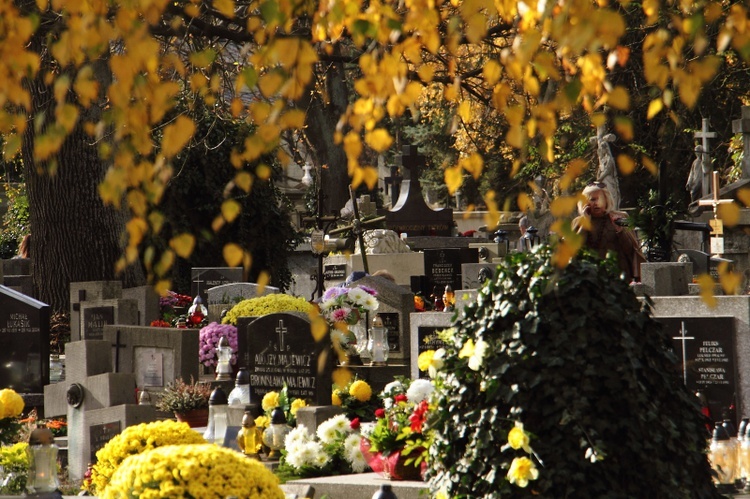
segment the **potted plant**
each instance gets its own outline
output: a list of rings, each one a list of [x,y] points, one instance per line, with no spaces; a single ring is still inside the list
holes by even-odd
[[[205,382],[195,381],[191,378],[190,383],[185,383],[181,378],[177,378],[173,383],[168,383],[164,390],[162,396],[155,406],[161,411],[174,413],[178,421],[186,422],[192,427],[201,427],[207,425],[208,417],[208,403],[211,391],[210,384]]]

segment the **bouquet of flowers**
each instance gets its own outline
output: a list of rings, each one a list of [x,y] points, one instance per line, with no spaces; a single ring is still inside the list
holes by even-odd
[[[431,381],[424,379],[411,380],[402,378],[386,385],[381,395],[383,407],[374,412],[378,419],[371,433],[361,440],[362,449],[370,467],[377,472],[394,479],[420,479],[426,465],[426,458],[430,438],[427,421],[430,408],[429,399],[435,389]]]
[[[170,420],[153,422],[130,426],[107,442],[96,454],[97,461],[92,470],[91,482],[88,486],[88,492],[96,495],[104,491],[118,467],[130,456],[135,455],[163,446],[168,446],[180,444],[206,444],[205,440],[200,433],[193,430],[185,423],[181,423]]]
[[[212,444],[200,445],[172,445],[149,450],[127,458],[114,473],[109,483],[102,493],[102,498],[111,499],[129,497],[169,498],[186,497],[215,497],[219,498],[236,497],[251,499],[284,499],[285,496],[280,487],[278,478],[260,462],[247,458],[238,452]]]
[[[188,307],[192,302],[192,298],[189,296],[181,294],[168,290],[166,294],[159,299],[160,311],[161,316],[165,321],[169,322],[176,316],[175,309],[177,307]]]
[[[269,426],[271,412],[277,407],[281,407],[284,412],[287,424],[292,427],[296,425],[296,414],[298,409],[307,406],[307,402],[302,399],[296,398],[292,400],[288,395],[288,388],[286,383],[279,392],[273,391],[266,393],[263,397],[261,404],[264,415],[259,416],[255,421],[257,426],[262,429]]]
[[[199,338],[199,360],[203,365],[208,367],[217,365],[217,348],[221,337],[225,337],[233,351],[230,364],[235,365],[237,362],[238,338],[236,327],[230,324],[221,324],[213,322],[200,329]]]
[[[338,388],[334,385],[332,393],[332,404],[340,407],[344,410],[344,414],[351,419],[366,422],[371,422],[375,421],[375,411],[380,405],[380,398],[372,393],[372,389],[368,383],[362,380],[354,380],[342,388]]]
[[[280,468],[282,472],[290,472],[295,475],[304,477],[337,475],[363,472],[368,467],[360,445],[361,436],[358,430],[360,426],[357,419],[351,420],[344,415],[338,415],[325,421],[319,426],[315,435],[311,435],[305,426],[301,425],[290,432],[285,439],[285,449],[282,453]]]
[[[23,425],[20,423],[19,418],[24,408],[25,404],[22,397],[12,389],[2,389],[0,392],[0,445],[9,445],[15,442]]]
[[[342,287],[333,287],[329,289],[324,293],[320,307],[321,313],[329,324],[342,323],[353,325],[359,322],[366,312],[376,311],[378,307],[377,294],[375,290],[366,286],[357,286],[352,288]]]

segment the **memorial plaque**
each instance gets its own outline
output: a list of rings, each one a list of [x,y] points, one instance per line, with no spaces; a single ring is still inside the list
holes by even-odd
[[[673,343],[674,350],[680,364],[680,377],[691,392],[701,391],[706,397],[712,419],[721,420],[726,416],[736,421],[736,416],[733,412],[736,402],[735,342],[734,337],[735,326],[733,317],[671,317],[669,318],[657,318],[665,327]]]
[[[121,432],[121,426],[119,421],[109,423],[94,425],[90,425],[90,462],[95,463],[96,461],[96,452],[105,446],[109,440]]]
[[[446,327],[422,326],[417,327],[418,345],[418,351],[413,353],[416,359],[422,353],[429,350],[437,350],[448,346],[449,345],[438,336],[437,332],[446,329]],[[428,378],[429,376],[428,372],[419,371],[419,378]]]
[[[104,326],[114,324],[115,320],[114,315],[115,314],[113,305],[105,307],[95,307],[85,308],[82,315],[82,325],[81,330],[83,339],[103,339],[104,335]]]
[[[137,387],[164,387],[167,383],[171,383],[175,381],[175,354],[174,349],[148,346],[136,346],[133,353],[134,357],[133,373],[135,374]],[[129,341],[135,341],[132,337]]]
[[[152,353],[146,356],[146,366],[144,376],[143,386],[152,387],[164,387],[163,374],[163,353]]]
[[[300,316],[283,313],[264,315],[247,325],[249,349],[249,363],[250,383],[253,400],[261,400],[264,395],[271,391],[280,391],[286,383],[289,397],[309,400],[313,405],[330,405],[331,397],[331,367],[329,363],[333,360],[328,334],[317,343],[311,333],[310,322]],[[240,351],[240,358],[245,357]]]
[[[336,265],[325,265],[323,275],[324,273],[324,281],[345,280],[347,276],[347,264],[338,264]]]
[[[0,387],[12,389],[19,393],[42,393],[45,385],[49,383],[49,335],[50,313],[49,306],[8,287],[0,286]]]

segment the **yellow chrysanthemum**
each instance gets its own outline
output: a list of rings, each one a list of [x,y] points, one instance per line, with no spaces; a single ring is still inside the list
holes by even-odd
[[[178,445],[162,447],[127,458],[113,475],[111,481],[102,494],[102,499],[112,499],[124,497],[159,498],[191,497],[241,497],[251,499],[284,499],[284,494],[280,488],[278,479],[260,462],[246,458],[240,453],[215,445],[205,444],[201,445]]]
[[[290,407],[290,411],[292,415],[296,415],[297,412],[299,408],[308,406],[304,399],[300,399],[298,398],[293,401]]]
[[[508,434],[508,443],[510,447],[517,450],[520,449],[524,449],[526,452],[531,453],[531,450],[529,444],[529,438],[528,434],[524,431],[522,423],[517,422],[515,427],[510,430]]]
[[[421,371],[427,371],[431,364],[433,358],[435,354],[435,350],[428,350],[421,353],[418,357],[418,369]]]
[[[0,401],[2,404],[2,418],[12,417],[16,417],[20,415],[24,408],[24,402],[22,397],[12,389],[4,389],[0,391]]]
[[[509,482],[523,488],[528,485],[529,480],[534,480],[538,478],[539,472],[532,461],[526,457],[516,457],[513,461],[507,474],[507,478]]]
[[[279,406],[279,392],[272,391],[265,394],[262,400],[262,409],[265,411],[269,411]]]
[[[340,391],[336,390],[332,392],[332,405],[336,406],[340,406],[342,405],[342,401],[339,395],[339,392]]]
[[[350,386],[349,390],[349,394],[359,401],[361,402],[365,402],[369,401],[372,395],[372,390],[370,386],[365,381],[361,380],[357,380]]]
[[[268,427],[270,423],[270,419],[266,416],[264,415],[260,415],[262,416],[258,416],[255,420],[255,423],[258,428],[266,428]]]

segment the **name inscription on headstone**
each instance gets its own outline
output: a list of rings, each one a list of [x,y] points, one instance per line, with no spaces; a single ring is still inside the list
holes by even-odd
[[[400,341],[399,314],[397,313],[386,313],[382,312],[378,314],[381,318],[383,325],[387,330],[387,339],[389,347],[389,351],[400,351],[401,349]]]
[[[90,426],[90,443],[91,455],[90,462],[96,462],[96,452],[105,446],[108,441],[121,432],[121,426],[119,421],[117,422],[113,422]]]
[[[28,314],[24,313],[10,313],[3,328],[0,328],[0,333],[34,333],[39,332],[39,327],[34,327]]]
[[[736,380],[735,368],[734,317],[679,317],[677,318],[656,318],[661,322],[672,339],[674,351],[680,364],[680,377],[691,392],[701,391],[706,397],[711,416],[715,420],[722,419],[735,404]],[[734,414],[727,417],[733,418]]]
[[[83,339],[103,339],[104,333],[104,326],[107,325],[114,324],[114,307],[94,307],[84,309],[83,316]]]

